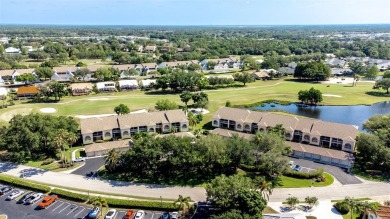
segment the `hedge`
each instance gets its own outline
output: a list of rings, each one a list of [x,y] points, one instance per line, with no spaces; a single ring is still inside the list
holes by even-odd
[[[61,198],[67,199],[80,202],[86,202],[88,199],[88,195],[77,193],[76,193],[61,189],[53,189],[51,192],[57,195]]]
[[[340,214],[348,214],[350,210],[348,205],[346,203],[342,202],[336,202],[338,203],[334,204],[334,206]]]
[[[10,176],[2,174],[0,174],[0,182],[7,184],[12,185],[23,188],[28,189],[39,192],[43,192],[45,193],[50,192],[51,188],[47,186],[33,183],[26,180]]]
[[[323,174],[324,170],[320,168],[314,172],[306,173],[298,171],[295,171],[291,169],[287,170],[284,174],[286,176],[292,177],[295,178],[306,179],[310,179],[317,178],[323,176]]]

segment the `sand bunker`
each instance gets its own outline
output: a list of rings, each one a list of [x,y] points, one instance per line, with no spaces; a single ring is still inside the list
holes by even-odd
[[[331,97],[335,97],[340,98],[343,97],[339,95],[327,94],[322,94],[322,96]]]
[[[33,108],[21,108],[19,109],[15,109],[5,112],[2,114],[1,113],[0,119],[8,122],[9,121],[16,115],[20,114],[21,115],[27,115],[31,113],[32,109]]]
[[[194,114],[206,114],[210,112],[206,109],[196,108],[189,108],[188,111],[193,113]]]
[[[41,108],[40,111],[41,113],[45,113],[50,114],[51,113],[55,113],[58,111],[54,108]]]

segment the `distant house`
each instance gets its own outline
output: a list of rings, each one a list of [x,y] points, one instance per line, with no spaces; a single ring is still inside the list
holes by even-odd
[[[151,71],[157,70],[157,64],[155,63],[144,63],[139,65],[143,66],[142,67],[141,73],[142,72],[149,73]]]
[[[334,68],[331,69],[331,74],[334,76],[341,76],[350,75],[352,74],[352,70],[350,69]]]
[[[5,53],[9,55],[20,54],[21,52],[21,50],[17,48],[11,47],[9,47],[5,49]]]
[[[279,73],[280,72],[287,75],[293,75],[295,71],[295,69],[288,67],[282,67],[279,69]]]
[[[139,52],[143,52],[144,47],[142,45],[138,45],[137,47],[136,45],[136,51]]]
[[[297,66],[297,63],[296,62],[292,62],[288,64],[288,68],[294,69],[294,71]]]
[[[99,92],[115,92],[117,91],[115,82],[99,82],[95,84],[97,85],[96,86]]]
[[[154,79],[145,79],[147,80],[142,80],[139,82],[139,86],[140,86],[146,89],[151,88],[155,83],[156,85],[156,80]]]
[[[69,71],[64,72],[60,72],[54,71],[53,76],[52,74],[51,80],[60,81],[64,82],[67,81],[71,81],[71,80],[74,76],[74,74],[68,70]]]
[[[17,91],[17,95],[19,99],[33,98],[34,97],[38,95],[39,89],[38,87],[34,86],[22,86],[24,87],[19,87]]]
[[[143,50],[143,52],[147,53],[151,53],[155,52],[157,47],[155,46],[146,46]]]
[[[255,79],[260,80],[266,80],[270,79],[270,77],[268,73],[264,71],[258,71],[260,72],[255,72],[252,74]]]
[[[87,157],[103,156],[107,154],[110,150],[114,149],[119,152],[125,152],[129,150],[130,149],[130,145],[132,145],[132,141],[130,140],[120,140],[118,141],[111,141],[103,143],[95,143],[85,146],[85,152]]]
[[[72,90],[72,94],[73,96],[77,96],[88,95],[90,93],[91,93],[93,87],[92,83],[73,83],[70,85]]]
[[[346,66],[346,61],[336,58],[332,58],[325,61],[325,62],[328,66],[333,67],[344,68],[345,64]]]
[[[138,86],[139,86],[137,81],[135,80],[121,80],[117,83],[119,83],[119,86],[120,90],[133,90],[138,88]]]

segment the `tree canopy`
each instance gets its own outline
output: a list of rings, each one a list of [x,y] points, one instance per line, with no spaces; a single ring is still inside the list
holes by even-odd
[[[114,112],[118,115],[131,113],[130,112],[130,110],[128,106],[124,104],[120,104],[114,108]]]
[[[328,79],[331,75],[331,69],[324,62],[320,61],[311,61],[309,62],[304,62],[298,63],[297,67],[295,68],[294,77],[302,79],[306,79],[310,80],[321,81]]]
[[[308,90],[300,90],[298,93],[298,99],[303,103],[308,104],[315,105],[318,103],[322,102],[323,98],[322,96],[322,92],[319,90],[313,87]]]

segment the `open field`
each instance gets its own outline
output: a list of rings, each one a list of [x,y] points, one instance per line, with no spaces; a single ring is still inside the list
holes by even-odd
[[[210,101],[208,108],[211,113],[205,115],[203,122],[197,127],[200,127],[211,119],[213,113],[219,108],[225,105],[226,101],[230,100],[233,105],[238,105],[254,103],[270,99],[293,102],[298,101],[297,96],[298,91],[304,89],[308,89],[312,87],[319,89],[324,93],[342,97],[324,96],[322,104],[327,105],[347,105],[370,104],[383,101],[387,101],[388,97],[379,95],[375,96],[365,93],[372,91],[372,83],[359,82],[355,88],[348,85],[329,85],[313,83],[303,83],[280,79],[282,80],[263,81],[259,81],[249,84],[245,87],[238,87],[210,90],[204,90],[209,96]],[[184,105],[180,100],[179,94],[146,94],[142,91],[134,91],[130,92],[106,93],[88,96],[72,97],[65,97],[58,103],[26,103],[26,100],[20,101],[16,101],[16,105],[0,110],[0,125],[8,122],[2,118],[9,118],[13,115],[22,112],[26,109],[31,109],[31,112],[39,112],[40,109],[50,107],[57,109],[57,112],[51,115],[66,115],[70,116],[83,115],[104,114],[113,113],[113,108],[121,103],[128,105],[131,111],[143,109],[153,109],[156,102],[160,99],[168,99],[174,101],[179,104]]]

